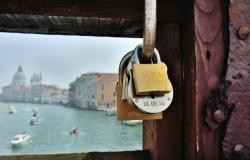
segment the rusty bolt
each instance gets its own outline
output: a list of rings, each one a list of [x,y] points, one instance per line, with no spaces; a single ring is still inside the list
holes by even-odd
[[[241,155],[243,152],[243,148],[245,147],[241,144],[236,144],[233,149],[234,149],[234,153],[237,155]]]
[[[225,120],[225,116],[222,110],[219,109],[217,110],[213,113],[213,118],[216,123],[221,123]]]
[[[249,34],[249,28],[244,26],[243,26],[239,28],[238,31],[238,38],[244,40],[248,38]]]

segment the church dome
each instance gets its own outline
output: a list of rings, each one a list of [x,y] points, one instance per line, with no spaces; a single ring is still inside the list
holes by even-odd
[[[17,73],[13,76],[12,85],[20,85],[27,86],[28,83],[26,82],[28,82],[27,79],[26,75],[25,75],[21,66],[19,66]]]

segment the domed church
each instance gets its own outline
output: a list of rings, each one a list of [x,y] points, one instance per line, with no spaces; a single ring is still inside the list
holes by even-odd
[[[23,88],[29,87],[28,79],[27,78],[24,72],[23,71],[22,66],[19,66],[17,71],[14,75],[12,81],[11,86],[19,88],[20,87],[25,87]]]
[[[3,91],[2,96],[4,101],[12,101],[21,102],[26,101],[30,96],[30,92],[29,94],[30,88],[29,83],[27,78],[24,72],[23,71],[22,66],[19,66],[17,71],[14,75],[12,79],[12,81],[10,85],[3,87]]]

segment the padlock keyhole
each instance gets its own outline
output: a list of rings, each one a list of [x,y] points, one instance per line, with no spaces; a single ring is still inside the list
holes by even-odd
[[[151,98],[154,99],[156,97],[154,92],[152,95],[151,93]]]

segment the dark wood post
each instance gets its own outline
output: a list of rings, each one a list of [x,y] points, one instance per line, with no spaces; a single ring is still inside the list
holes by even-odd
[[[182,73],[181,44],[180,25],[171,23],[159,23],[157,27],[157,35],[156,46],[158,49],[162,59],[168,66],[168,73],[174,89],[174,99],[172,104],[170,108],[164,112],[163,120],[152,121],[144,122],[144,149],[151,149],[152,160],[182,159],[183,154],[182,150],[183,144],[182,115]]]
[[[220,135],[222,133],[220,129],[212,131],[205,122],[206,104],[208,99],[212,92],[219,84],[223,78],[225,60],[226,56],[224,49],[223,28],[223,16],[220,1],[218,0],[212,0],[208,1],[202,0],[194,0],[194,12],[195,44],[195,56],[196,68],[195,66],[196,74],[196,85],[195,116],[195,120],[196,150],[196,159],[211,160],[215,160],[220,159],[221,155],[221,139]]]

